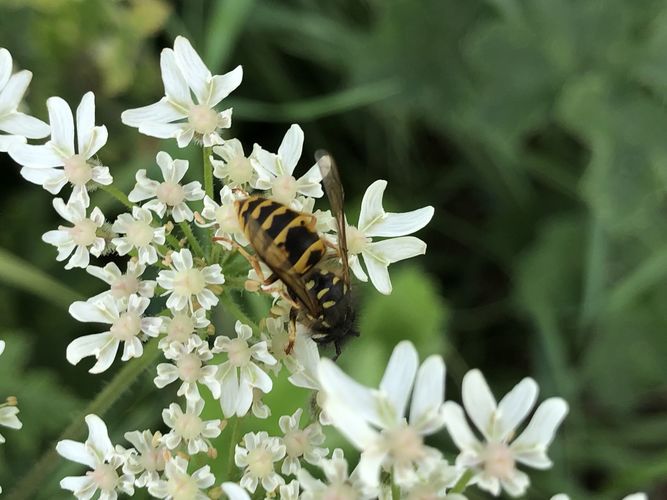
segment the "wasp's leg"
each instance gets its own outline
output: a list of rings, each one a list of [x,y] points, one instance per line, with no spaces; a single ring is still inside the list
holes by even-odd
[[[264,286],[269,286],[279,279],[275,274],[267,278],[265,277],[258,260],[257,257],[248,252],[239,244],[237,242],[225,237],[217,237],[213,237],[213,241],[223,241],[228,243],[245,258],[255,271],[259,279],[260,283]]]
[[[296,337],[296,326],[297,310],[293,307],[290,312],[290,319],[288,325],[288,344],[284,352],[288,355],[291,354],[293,350]]]

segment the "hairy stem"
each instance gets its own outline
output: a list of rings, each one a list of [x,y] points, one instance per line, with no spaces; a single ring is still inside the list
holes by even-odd
[[[259,327],[256,322],[251,319],[241,308],[226,289],[220,296],[220,301],[225,309],[226,310],[239,321],[250,326],[255,334],[259,334]]]
[[[99,185],[100,189],[106,192],[119,201],[128,208],[132,209],[135,205],[128,199],[127,195],[114,186],[112,185],[104,186],[106,185]]]
[[[214,195],[213,191],[214,187],[213,182],[213,167],[210,158],[212,147],[204,147],[202,151],[203,151],[203,166],[204,188],[206,194],[212,199],[214,199]]]
[[[474,473],[472,469],[467,469],[450,491],[450,493],[462,493],[466,488],[469,482],[472,478]]]
[[[197,256],[204,259],[205,254],[199,242],[195,236],[189,224],[185,221],[178,224],[185,235],[191,247],[194,251]]]

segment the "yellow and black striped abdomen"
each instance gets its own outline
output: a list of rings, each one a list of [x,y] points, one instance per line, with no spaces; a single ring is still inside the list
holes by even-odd
[[[295,211],[282,204],[254,194],[246,199],[235,202],[241,228],[260,258],[273,268],[278,264],[276,260],[280,259],[286,261],[280,263],[285,271],[302,275],[306,273],[322,259],[326,250],[324,242],[317,232],[315,226],[315,220],[313,216]]]

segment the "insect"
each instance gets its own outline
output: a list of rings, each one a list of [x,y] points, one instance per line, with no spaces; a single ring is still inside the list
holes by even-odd
[[[237,201],[235,205],[241,228],[258,256],[273,272],[272,277],[264,281],[265,286],[281,279],[287,289],[288,297],[294,305],[290,314],[290,343],[286,351],[290,353],[294,342],[297,320],[311,329],[313,340],[321,344],[334,344],[337,358],[340,354],[343,342],[351,336],[358,336],[355,326],[355,311],[352,303],[343,205],[344,195],[338,171],[329,153],[321,152],[315,155],[322,174],[324,188],[337,224],[338,236],[338,249],[335,255],[327,254],[327,248],[335,247],[317,232],[315,215],[295,211],[278,202],[256,195]]]

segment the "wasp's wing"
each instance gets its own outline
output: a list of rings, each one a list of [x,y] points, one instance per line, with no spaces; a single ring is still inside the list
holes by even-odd
[[[330,203],[332,212],[336,220],[339,244],[339,248],[343,269],[343,277],[345,282],[349,284],[349,269],[344,208],[344,193],[337,167],[332,157],[328,152],[320,150],[316,154],[316,159],[322,175],[322,180],[324,188]]]
[[[290,271],[290,264],[286,252],[273,241],[256,219],[250,218],[246,221],[248,233],[252,234],[251,243],[257,254],[262,260],[272,271],[298,299],[298,300],[314,318],[318,316],[318,309],[317,305],[307,291],[305,287],[305,283],[301,276]]]

